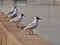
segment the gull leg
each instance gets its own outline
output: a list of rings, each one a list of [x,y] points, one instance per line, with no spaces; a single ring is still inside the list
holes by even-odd
[[[19,22],[16,22],[16,27],[19,27]]]
[[[17,21],[16,23],[16,28],[17,26]]]
[[[31,30],[29,30],[29,35],[31,35]]]
[[[32,35],[33,35],[33,30],[30,30],[29,34]]]
[[[17,27],[19,27],[19,21],[17,24]]]
[[[31,30],[31,34],[33,35],[33,30]]]

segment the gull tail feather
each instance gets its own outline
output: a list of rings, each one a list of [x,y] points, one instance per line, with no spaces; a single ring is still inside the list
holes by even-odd
[[[20,28],[23,29],[27,26],[23,26],[23,27]]]
[[[12,22],[12,20],[8,21],[11,22]]]

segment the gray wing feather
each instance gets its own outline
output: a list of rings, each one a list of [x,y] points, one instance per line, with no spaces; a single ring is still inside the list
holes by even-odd
[[[31,23],[27,25],[24,29],[30,29],[34,27],[36,25],[33,23]]]

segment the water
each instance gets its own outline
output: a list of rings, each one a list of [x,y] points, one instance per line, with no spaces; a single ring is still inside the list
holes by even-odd
[[[17,7],[19,10],[17,11],[25,14],[26,16],[22,22],[22,23],[26,25],[27,24],[28,24],[33,21],[34,16],[38,16],[42,18],[42,22],[40,23],[38,28],[35,30],[33,31],[43,37],[49,41],[53,43],[55,44],[53,45],[60,45],[59,41],[60,43],[60,23],[59,18],[60,20],[60,14],[59,16],[60,12],[60,6],[55,6],[41,5],[37,5],[23,4],[19,5],[18,3]],[[50,6],[50,10],[49,8]],[[20,13],[18,13],[18,14],[19,14]]]
[[[25,26],[26,25],[32,22],[34,17],[36,16],[40,16],[38,17],[42,18],[42,22],[40,23],[38,28],[33,31],[46,39],[51,42],[55,45],[60,45],[60,6],[53,6],[43,5],[39,5],[25,4],[17,4],[18,14],[19,16],[21,12],[22,13],[25,14],[26,18],[25,16],[22,22]],[[49,7],[51,8],[48,8]],[[6,9],[5,10],[6,12]]]

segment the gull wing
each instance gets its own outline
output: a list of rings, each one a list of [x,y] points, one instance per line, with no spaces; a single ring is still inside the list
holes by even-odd
[[[7,12],[4,13],[6,14],[12,14],[14,10],[14,6],[12,9],[7,11]]]
[[[10,16],[9,14],[8,18],[13,17],[15,17],[17,13],[15,12],[17,12],[15,8],[14,11]]]
[[[24,30],[28,29],[32,29],[35,25],[35,23],[31,23],[27,25],[24,29]]]
[[[12,19],[8,22],[18,21],[16,20],[18,20],[18,17],[16,17]]]

